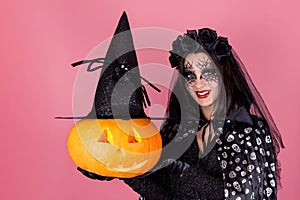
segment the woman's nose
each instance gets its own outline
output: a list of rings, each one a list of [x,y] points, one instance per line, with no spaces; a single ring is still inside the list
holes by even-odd
[[[196,81],[195,79],[195,84],[193,85],[197,88],[200,88],[206,85],[207,83],[201,76],[199,77],[197,77]]]

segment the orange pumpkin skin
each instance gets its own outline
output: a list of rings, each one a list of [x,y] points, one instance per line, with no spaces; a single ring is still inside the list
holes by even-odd
[[[156,164],[160,157],[162,145],[161,135],[153,123],[148,119],[134,119],[130,120],[112,119],[86,119],[78,122],[73,126],[70,132],[67,143],[69,154],[74,163],[81,168],[100,175],[110,177],[129,178],[141,175],[148,171]]]

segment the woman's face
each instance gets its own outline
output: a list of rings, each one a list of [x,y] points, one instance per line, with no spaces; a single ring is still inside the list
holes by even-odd
[[[183,75],[185,77],[186,83],[187,88],[194,100],[199,104],[201,108],[208,108],[212,109],[213,105],[218,97],[219,91],[219,78],[217,68],[214,63],[210,56],[205,53],[202,52],[198,53],[191,53],[186,56],[184,64],[185,68]]]

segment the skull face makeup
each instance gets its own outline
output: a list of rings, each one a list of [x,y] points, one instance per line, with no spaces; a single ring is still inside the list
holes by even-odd
[[[189,92],[193,98],[200,106],[203,112],[203,109],[208,110],[210,115],[213,109],[213,105],[217,99],[219,94],[219,78],[218,74],[217,69],[210,56],[203,52],[198,53],[191,53],[186,56],[184,64],[185,68],[183,74],[186,80],[186,85]]]

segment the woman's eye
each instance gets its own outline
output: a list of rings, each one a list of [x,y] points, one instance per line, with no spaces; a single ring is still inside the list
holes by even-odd
[[[185,75],[186,80],[190,83],[196,80],[196,75],[192,72],[186,72]]]
[[[215,68],[210,68],[212,69],[206,69],[202,71],[201,78],[207,79],[211,80],[209,79],[216,79],[217,77],[217,72]]]
[[[211,75],[216,74],[216,69],[212,68],[210,69],[206,69],[202,71],[202,76]]]

